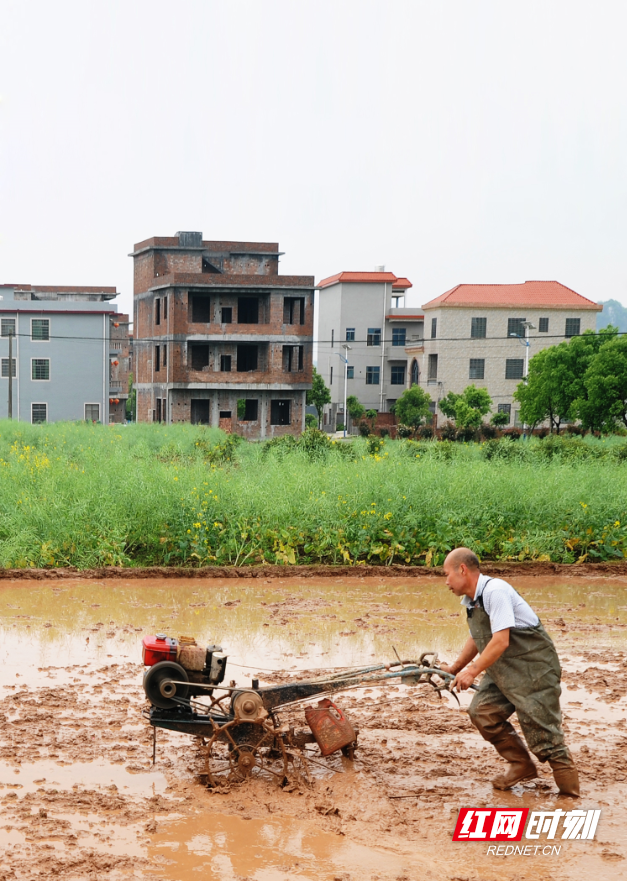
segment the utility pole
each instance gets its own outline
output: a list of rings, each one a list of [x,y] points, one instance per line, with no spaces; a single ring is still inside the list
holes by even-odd
[[[346,344],[342,344],[345,351],[344,362],[344,428],[343,435],[345,440],[347,433],[347,422],[348,418],[347,405],[347,379],[348,357],[348,351],[352,348]]]
[[[8,345],[8,418],[13,419],[13,390],[12,375],[13,347],[12,342],[13,334],[12,329],[9,330]]]

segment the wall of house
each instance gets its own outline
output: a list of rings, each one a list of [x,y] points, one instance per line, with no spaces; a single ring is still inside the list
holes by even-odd
[[[422,359],[420,384],[429,392],[434,400],[439,400],[450,391],[460,393],[470,384],[487,389],[493,399],[495,412],[499,403],[511,405],[513,425],[518,407],[512,396],[521,379],[505,379],[507,359],[525,359],[525,346],[515,338],[508,337],[508,318],[522,318],[533,323],[536,329],[530,331],[529,358],[544,348],[565,341],[565,318],[581,318],[581,333],[596,328],[596,311],[590,310],[521,308],[517,307],[481,309],[470,307],[440,307],[425,310],[425,341]],[[471,321],[472,317],[486,317],[486,339],[471,339]],[[484,380],[470,378],[470,359],[485,359]],[[428,379],[429,354],[438,354],[438,373],[436,382]],[[549,329],[547,333],[539,333],[540,317],[549,318]],[[431,340],[431,319],[437,317],[437,338]]]
[[[406,327],[408,342],[412,335],[422,335],[422,322],[408,321],[404,322],[384,320],[384,316],[389,314],[392,304],[392,284],[374,283],[339,283],[320,290],[318,330],[318,370],[331,390],[332,404],[328,409],[333,412],[328,424],[332,424],[338,411],[342,412],[344,397],[344,362],[338,354],[345,355],[342,346],[346,341],[346,328],[355,328],[355,340],[346,343],[352,347],[348,353],[349,364],[354,370],[354,378],[347,381],[347,396],[355,395],[366,408],[386,411],[392,401],[397,400],[408,385],[409,358],[403,346],[393,346],[393,328]],[[402,386],[391,383],[392,366],[404,366],[405,382]],[[381,346],[369,346],[367,338],[369,327],[381,329]],[[367,367],[379,367],[380,385],[366,384]],[[331,367],[333,367],[333,380],[331,383]],[[380,399],[383,389],[383,407]]]
[[[108,344],[109,316],[101,314],[71,314],[40,309],[32,312],[11,312],[7,309],[0,317],[16,319],[16,336],[13,342],[13,357],[16,361],[16,376],[13,380],[13,418],[30,422],[32,403],[47,404],[47,422],[85,419],[85,404],[98,404],[100,421],[108,422],[109,376],[109,351]],[[47,318],[50,322],[50,339],[46,341],[31,340],[31,322],[32,318]],[[32,379],[32,359],[49,359],[49,380]],[[0,378],[0,419],[8,416],[8,377]],[[0,357],[8,359],[8,338],[0,338]]]

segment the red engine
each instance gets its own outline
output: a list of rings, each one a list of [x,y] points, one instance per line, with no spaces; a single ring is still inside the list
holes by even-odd
[[[153,705],[164,709],[175,707],[177,699],[199,694],[211,694],[211,687],[217,686],[224,680],[227,658],[220,645],[199,646],[192,637],[171,638],[163,634],[145,636],[142,641],[142,656],[144,665],[148,668],[144,675],[144,688],[147,696]]]
[[[178,641],[163,634],[145,636],[143,639],[142,657],[144,665],[150,667],[161,661],[176,661],[178,653]]]

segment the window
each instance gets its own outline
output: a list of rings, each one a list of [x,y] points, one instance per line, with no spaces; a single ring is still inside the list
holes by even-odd
[[[405,346],[406,342],[406,328],[393,328],[392,333],[392,346]]]
[[[549,317],[540,317],[539,320],[539,332],[544,333],[548,333],[549,329]]]
[[[301,345],[297,346],[287,345],[283,347],[283,354],[282,358],[283,362],[283,372],[297,372],[303,370],[303,357],[304,347]]]
[[[419,382],[419,368],[418,363],[416,359],[414,359],[411,366],[410,382],[411,386],[417,385]]]
[[[333,365],[331,365],[330,368],[330,376],[329,385],[332,385],[333,383]]]
[[[191,323],[210,323],[210,297],[202,294],[194,294],[190,296],[191,304]]]
[[[1,337],[7,337],[10,335],[15,336],[16,330],[16,319],[6,319],[2,318],[1,321]]]
[[[9,378],[9,358],[1,358],[1,378]],[[16,359],[12,357],[11,362],[11,376],[16,378]]]
[[[390,381],[392,385],[405,385],[405,366],[391,366],[391,379]]]
[[[511,404],[498,404],[497,412],[502,413],[506,413],[508,417],[508,424],[511,419]]]
[[[476,379],[483,380],[485,371],[485,359],[471,358],[469,366],[469,379]]]
[[[567,318],[565,321],[565,337],[569,338],[580,335],[580,329],[581,319],[577,318]]]
[[[346,375],[347,379],[354,379],[354,366],[347,366],[346,369]]]
[[[205,399],[191,399],[191,414],[191,424],[199,424],[208,425],[209,423],[210,411],[210,401]],[[220,413],[220,418],[222,418],[223,413]],[[231,415],[229,411],[228,415],[229,419]]]
[[[305,299],[301,297],[284,297],[283,324],[298,324],[303,325],[305,322]]]
[[[237,346],[237,372],[250,372],[258,369],[258,346],[250,344],[241,344]]]
[[[435,339],[437,335],[437,317],[433,317],[431,321],[431,339]]]
[[[50,359],[44,359],[34,358],[31,359],[32,369],[32,380],[50,380]]]
[[[168,297],[166,294],[163,298],[163,316],[164,322],[167,318],[168,314]]]
[[[487,330],[487,317],[473,317],[471,320],[471,338],[476,339],[485,339]]]
[[[508,318],[508,337],[515,335],[524,338],[525,334],[524,322],[526,321],[526,318]]]
[[[190,344],[191,352],[191,370],[202,370],[209,366],[210,353],[208,344]]]
[[[334,345],[334,329],[332,329],[331,332],[331,346],[333,349]]]
[[[380,385],[380,366],[366,366],[366,384],[371,385]]]
[[[290,408],[291,402],[288,398],[287,400],[271,400],[271,425],[289,425],[291,421],[290,418]]]
[[[436,381],[438,372],[438,354],[429,354],[428,359],[428,381]]]
[[[161,302],[159,298],[155,298],[155,325],[160,325],[161,321]]]
[[[50,319],[32,319],[31,324],[31,340],[36,341],[48,341],[49,339]]]
[[[368,328],[367,337],[367,346],[379,346],[381,339],[381,328]]]
[[[259,298],[255,297],[240,297],[238,300],[238,324],[259,324]]]
[[[227,324],[232,323],[232,307],[222,307],[221,314],[221,322]]]
[[[47,422],[47,403],[31,403],[31,422],[34,424],[41,424]]]
[[[85,420],[92,422],[98,422],[100,419],[100,411],[99,404],[98,403],[94,404],[85,404],[84,413],[85,411]]]
[[[355,340],[355,328],[346,328],[346,341],[349,342],[354,342]]]
[[[154,361],[154,371],[159,373],[161,364],[160,361],[160,355],[161,347],[158,345],[155,346]]]
[[[246,399],[244,413],[240,421],[247,422],[253,422],[258,420],[258,399]]]
[[[524,359],[506,359],[506,365],[505,378],[510,379],[519,380],[523,378],[524,366]]]
[[[220,355],[220,372],[231,372],[231,365],[232,355]]]
[[[165,367],[167,366],[167,346],[168,345],[164,344],[161,347],[161,354],[162,366]]]

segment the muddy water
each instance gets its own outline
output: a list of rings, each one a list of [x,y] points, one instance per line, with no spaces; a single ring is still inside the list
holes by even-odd
[[[511,580],[536,609],[558,644],[565,665],[563,702],[567,735],[583,771],[585,808],[601,807],[603,814],[595,842],[566,842],[558,857],[487,857],[485,844],[453,844],[449,838],[461,805],[571,809],[555,796],[550,776],[497,797],[488,781],[499,763],[451,699],[403,687],[352,692],[339,701],[360,728],[360,750],[355,764],[334,758],[315,770],[312,788],[285,793],[259,780],[223,796],[209,793],[197,782],[203,763],[194,743],[182,735],[159,733],[157,766],[151,767],[151,734],[141,716],[141,636],[147,633],[189,634],[206,643],[221,643],[229,656],[228,678],[247,685],[253,675],[270,682],[285,674],[393,659],[395,649],[407,659],[429,649],[451,659],[467,637],[459,603],[438,580],[365,579],[115,581],[7,582],[0,584],[0,715],[5,720],[0,743],[0,842],[17,879],[39,871],[62,878],[195,878],[270,881],[277,879],[501,879],[623,877],[626,870],[627,716],[624,680],[627,664],[627,580],[521,577]]]

